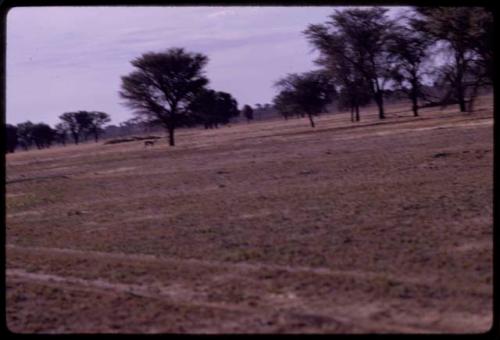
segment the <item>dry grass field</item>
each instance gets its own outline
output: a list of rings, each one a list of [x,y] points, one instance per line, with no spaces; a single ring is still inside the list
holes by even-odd
[[[175,148],[168,147],[166,139],[146,150],[142,141],[110,145],[93,143],[10,154],[6,156],[6,314],[8,329],[21,333],[86,333],[90,332],[143,333],[474,333],[487,331],[492,325],[493,106],[491,96],[483,97],[473,113],[459,113],[456,106],[445,109],[424,109],[417,119],[410,112],[394,114],[407,107],[394,105],[388,108],[387,120],[379,121],[374,110],[363,110],[361,123],[350,123],[348,114],[326,115],[317,119],[317,128],[311,129],[306,118],[238,124],[213,130],[196,129],[178,130]]]

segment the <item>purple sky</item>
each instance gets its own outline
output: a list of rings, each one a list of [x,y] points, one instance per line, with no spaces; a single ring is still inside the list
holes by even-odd
[[[35,123],[42,121],[53,125],[59,121],[58,116],[66,111],[87,110],[105,111],[111,115],[113,125],[133,117],[132,112],[124,106],[118,95],[122,76],[132,72],[131,60],[146,52],[164,50],[171,47],[184,47],[187,51],[204,53],[210,58],[206,72],[212,89],[231,93],[238,101],[240,108],[245,104],[270,103],[276,92],[272,83],[289,73],[308,71],[315,68],[313,61],[317,55],[301,33],[310,23],[324,23],[335,8],[330,7],[211,7],[46,7],[12,8],[7,15],[6,92],[7,123],[14,124],[29,120]]]

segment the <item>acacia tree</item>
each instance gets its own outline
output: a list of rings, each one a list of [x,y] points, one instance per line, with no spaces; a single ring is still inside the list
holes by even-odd
[[[88,132],[94,135],[95,141],[97,144],[99,136],[102,132],[103,130],[103,126],[107,123],[111,121],[110,116],[106,113],[97,111],[93,111],[88,113],[90,117],[89,125],[88,128]]]
[[[243,109],[242,107],[242,112],[245,117],[247,120],[247,122],[251,122],[249,121],[253,120],[253,110],[251,106],[249,105],[244,105]]]
[[[190,115],[193,115],[193,121],[198,121],[204,124],[206,129],[215,127],[218,128],[218,124],[227,124],[231,118],[239,116],[239,111],[237,107],[237,101],[228,93],[216,91],[209,89],[203,89],[196,94],[189,106]]]
[[[67,127],[62,123],[57,123],[55,126],[55,137],[56,141],[64,146],[66,145],[67,136],[68,130],[67,132]]]
[[[369,103],[371,95],[369,85],[363,76],[352,63],[351,63],[344,58],[332,58],[330,54],[324,54],[315,60],[315,63],[323,67],[326,73],[330,75],[337,88],[337,92],[340,94],[338,103],[339,109],[350,109],[351,113],[351,122],[360,121],[359,108]],[[338,48],[346,48],[346,45],[339,45]],[[346,54],[346,51],[340,51],[341,54]]]
[[[59,116],[61,120],[62,125],[66,130],[70,132],[73,138],[75,144],[78,144],[81,136],[86,133],[87,133],[89,128],[91,124],[92,119],[88,111],[78,111],[76,112],[67,112]]]
[[[34,124],[30,121],[25,121],[27,122],[20,123],[16,125],[18,138],[18,143],[24,150],[28,150],[33,144],[34,141],[33,136],[33,130]]]
[[[38,149],[49,148],[55,138],[55,131],[48,125],[44,123],[38,123],[33,126],[32,131],[32,137],[34,142]]]
[[[418,116],[418,99],[425,97],[422,88],[422,78],[425,73],[424,65],[428,58],[428,49],[431,45],[431,41],[427,37],[411,27],[406,27],[402,26],[395,26],[389,36],[388,45],[389,59],[392,65],[391,74],[397,89],[407,94],[412,103],[412,108],[414,116]]]
[[[394,23],[386,15],[387,9],[378,7],[367,9],[359,9],[337,10],[330,16],[330,20],[324,24],[310,25],[304,32],[306,36],[313,46],[318,49],[322,56],[332,64],[343,63],[348,63],[369,85],[372,95],[378,107],[380,120],[385,118],[383,93],[385,84],[390,78],[388,73],[387,44],[388,35]]]
[[[297,107],[293,97],[293,92],[284,90],[282,90],[279,94],[274,97],[273,102],[274,106],[279,113],[283,116],[285,120],[294,115],[299,115],[300,109]]]
[[[472,7],[417,7],[417,12],[421,17],[414,19],[414,26],[434,42],[443,44],[450,60],[448,64],[441,68],[441,77],[452,89],[452,95],[457,101],[461,112],[467,111],[466,102],[470,103],[469,110],[472,110],[472,103],[479,87],[492,84],[493,70],[493,46],[492,42],[493,30],[493,16],[486,8]]]
[[[291,108],[297,110],[297,113],[307,115],[310,121],[311,127],[316,127],[312,116],[317,115],[325,110],[327,105],[331,102],[335,93],[335,88],[330,78],[323,72],[313,71],[301,74],[290,74],[284,78],[275,83],[275,86],[282,91],[279,92],[277,102],[282,101]]]
[[[189,114],[188,106],[198,91],[208,84],[208,80],[204,75],[203,69],[208,61],[208,57],[202,54],[185,52],[183,48],[170,48],[164,52],[158,53],[152,52],[144,54],[130,63],[137,69],[126,76],[122,76],[122,88],[119,93],[121,97],[125,99],[125,105],[133,109],[137,115],[146,117],[147,120],[163,125],[169,133],[169,145],[175,146],[174,132],[183,117]]]

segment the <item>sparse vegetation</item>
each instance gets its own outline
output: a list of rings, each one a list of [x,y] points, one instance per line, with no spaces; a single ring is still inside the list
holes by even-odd
[[[286,74],[273,85],[278,92],[271,103],[241,107],[231,93],[211,89],[205,72],[209,56],[179,48],[144,53],[130,62],[135,69],[121,78],[120,96],[136,116],[112,126],[110,114],[99,111],[72,111],[61,114],[55,126],[27,121],[14,125],[5,124],[6,197],[6,322],[13,333],[125,333],[285,333],[479,333],[492,329],[493,206],[493,94],[492,14],[488,9],[455,7],[413,8],[394,18],[385,8],[346,8],[334,11],[326,23],[309,25],[303,34],[319,54],[314,71]],[[75,144],[51,149],[57,143],[65,146],[68,136]],[[309,119],[310,129],[301,117]],[[436,62],[436,55],[447,58]]]
[[[299,121],[262,121],[216,130],[179,130],[179,148],[160,153],[143,151],[141,139],[102,147],[96,144],[15,153],[7,158],[6,216],[7,220],[7,320],[10,330],[47,331],[58,328],[65,332],[110,331],[110,318],[119,330],[145,332],[153,328],[161,332],[185,331],[244,332],[294,330],[301,332],[443,332],[486,331],[491,323],[492,213],[492,98],[480,101],[473,116],[452,110],[420,109],[425,120],[414,120],[411,111],[396,121],[379,122],[376,106],[365,109],[364,121],[352,126],[345,114],[318,117],[315,131]],[[325,319],[320,327],[308,319],[294,327],[294,315],[318,315]],[[405,103],[387,107],[387,117],[401,110]],[[113,320],[125,301],[130,311]],[[47,311],[60,311],[57,318],[46,320]],[[177,305],[189,309],[185,317],[178,314]],[[339,315],[356,322],[331,321]],[[61,290],[55,295],[46,289],[47,285]],[[438,314],[439,322],[421,316]],[[471,320],[465,323],[458,313]],[[77,318],[83,322],[66,322]],[[24,300],[18,297],[35,295]]]

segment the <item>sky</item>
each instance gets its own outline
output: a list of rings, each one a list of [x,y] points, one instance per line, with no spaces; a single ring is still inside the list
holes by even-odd
[[[336,7],[258,7],[254,6],[244,7],[121,7],[40,7],[14,8],[9,11],[7,17],[6,79],[6,122],[12,125],[29,120],[35,123],[44,122],[53,126],[59,121],[58,116],[65,112],[82,110],[107,112],[111,117],[114,125],[134,117],[132,111],[123,105],[123,101],[118,94],[121,84],[121,77],[134,71],[130,61],[147,52],[160,52],[172,47],[182,47],[191,52],[204,53],[209,59],[205,72],[210,81],[209,87],[218,91],[229,92],[238,102],[239,106],[270,103],[276,94],[273,84],[287,74],[305,72],[317,68],[313,61],[318,55],[302,33],[309,24],[324,23]]]

